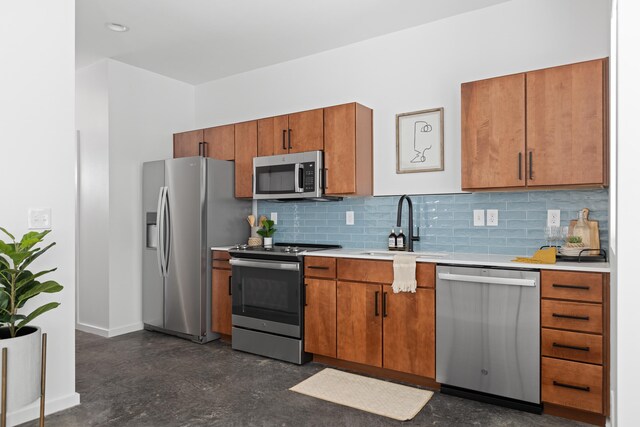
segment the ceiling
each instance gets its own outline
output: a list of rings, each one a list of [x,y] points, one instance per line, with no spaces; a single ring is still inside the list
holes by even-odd
[[[198,84],[208,81],[332,49],[374,37],[500,3],[507,0],[240,0],[76,0],[76,67],[81,68],[105,57],[110,58],[193,84]],[[116,33],[105,29],[105,22],[115,22],[131,27],[127,33]]]

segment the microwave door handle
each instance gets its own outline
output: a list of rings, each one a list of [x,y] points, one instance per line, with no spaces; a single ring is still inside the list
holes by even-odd
[[[301,164],[296,162],[294,172],[294,191],[297,192],[303,192],[303,188],[300,184],[302,183],[303,179],[303,177],[301,180],[301,172],[303,172],[303,169]]]

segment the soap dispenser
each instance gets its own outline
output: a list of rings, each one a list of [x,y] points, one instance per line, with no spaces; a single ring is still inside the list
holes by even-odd
[[[396,250],[403,251],[407,250],[406,249],[406,237],[403,232],[401,228],[398,235],[397,234],[396,245]]]
[[[397,236],[394,229],[392,227],[388,240],[388,250],[393,251],[397,250]]]

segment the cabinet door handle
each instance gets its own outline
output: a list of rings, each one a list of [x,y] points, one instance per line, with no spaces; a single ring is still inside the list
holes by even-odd
[[[309,284],[305,283],[305,289],[304,302],[304,306],[305,306],[309,305],[307,303],[307,289],[308,285]]]
[[[206,157],[208,156],[208,142],[204,141],[206,142],[203,142],[203,156]]]
[[[529,153],[529,179],[531,180],[535,179],[533,177],[533,154],[531,150]]]
[[[203,148],[203,142],[199,142],[198,155],[198,156],[202,156]]]
[[[387,317],[387,292],[384,292],[383,295],[382,305],[383,317]]]
[[[328,168],[326,168],[322,171],[324,171],[323,184],[323,189],[328,189]]]
[[[522,180],[522,152],[519,152],[518,155],[518,180]]]
[[[226,258],[213,258],[213,261],[221,261],[226,262],[224,261],[228,262],[230,260]]]
[[[375,310],[374,309],[375,316],[379,316],[379,310],[378,306],[379,296],[380,291],[376,291],[374,296],[374,300]]]
[[[308,266],[306,267],[310,269],[325,270],[329,270],[329,267],[325,266]]]
[[[553,284],[552,287],[557,288],[577,289],[582,290],[589,290],[591,286],[572,285],[557,284]]]
[[[286,135],[287,131],[285,130],[283,130],[282,141],[282,149],[285,150],[287,149],[286,142]]]
[[[579,386],[558,382],[554,380],[553,383],[554,386],[562,387],[577,390],[588,392],[590,391],[590,387],[586,386]]]
[[[291,138],[292,130],[290,129],[288,129],[288,148],[291,149],[292,149],[292,145]]]
[[[553,313],[551,317],[562,318],[577,320],[582,320],[587,321],[591,318],[588,316],[569,315],[563,314]]]
[[[232,277],[230,274],[228,281],[228,295],[231,296],[232,294]]]
[[[583,351],[588,352],[590,351],[590,347],[584,347],[567,345],[561,344],[554,342],[553,342],[552,346],[558,348],[563,348],[567,349]]]

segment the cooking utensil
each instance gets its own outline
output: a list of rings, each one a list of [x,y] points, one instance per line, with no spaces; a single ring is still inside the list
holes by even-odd
[[[247,218],[248,221],[251,227],[254,227],[255,223],[255,216],[253,215],[249,215]]]
[[[262,217],[261,215],[258,222],[258,226],[262,227],[264,222],[267,219],[266,216],[262,215]]]

